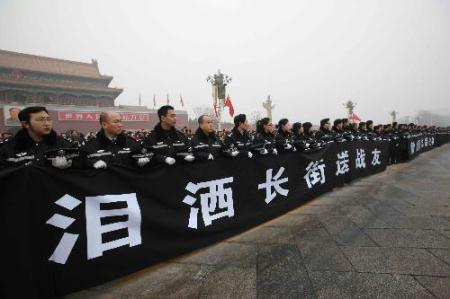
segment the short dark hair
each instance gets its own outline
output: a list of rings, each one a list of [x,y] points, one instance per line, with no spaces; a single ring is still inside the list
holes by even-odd
[[[41,106],[33,106],[25,108],[24,109],[20,111],[18,115],[19,121],[24,122],[29,122],[30,120],[30,115],[34,113],[38,113],[43,111],[49,114],[46,108]]]
[[[107,112],[101,112],[99,116],[99,123],[101,124],[106,121],[107,117]]]
[[[162,120],[160,119],[164,116],[166,116],[169,110],[174,110],[174,107],[169,105],[165,105],[161,107],[160,107],[157,112],[160,122]]]
[[[324,127],[322,126],[324,125],[330,121],[330,119],[328,118],[324,118],[326,119],[322,119],[320,122],[320,127]]]
[[[278,123],[278,126],[279,128],[287,124],[289,121],[287,118],[282,118],[284,119],[280,119]]]
[[[265,117],[260,120],[257,121],[256,126],[256,132],[261,134],[264,133],[264,129],[263,127],[264,125],[268,125],[270,122],[270,118],[266,117]]]
[[[334,126],[337,126],[338,124],[342,124],[342,120],[341,119],[338,119],[334,120]]]
[[[303,125],[302,124],[305,133],[308,133],[310,128],[312,128],[312,123],[310,122],[304,122]]]
[[[234,123],[235,127],[237,127],[241,124],[239,123],[244,123],[246,120],[246,115],[244,114],[238,114],[238,115],[234,117]]]
[[[297,133],[296,132],[302,127],[302,124],[299,122],[295,122],[293,125],[293,132]]]
[[[204,118],[207,117],[211,117],[208,115],[205,114],[201,115],[198,119],[198,123],[199,125],[203,123],[204,122]]]

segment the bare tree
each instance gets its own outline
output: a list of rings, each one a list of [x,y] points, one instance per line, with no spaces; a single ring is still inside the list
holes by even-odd
[[[445,115],[437,114],[428,110],[420,110],[414,115],[416,116],[405,116],[400,118],[399,121],[401,123],[406,123],[413,122],[420,125],[437,126],[445,127],[450,125],[450,115]]]
[[[251,124],[256,124],[258,120],[260,120],[262,117],[262,113],[259,111],[255,111],[251,113]]]
[[[416,121],[417,119],[420,124],[426,125],[443,126],[448,126],[450,123],[450,115],[445,115],[437,114],[433,112],[426,110],[419,110],[414,118]]]
[[[201,106],[199,107],[194,107],[193,110],[195,117],[198,118],[202,115],[208,115],[212,120],[214,125],[217,126],[218,124],[218,119],[215,113],[213,108],[205,106]]]

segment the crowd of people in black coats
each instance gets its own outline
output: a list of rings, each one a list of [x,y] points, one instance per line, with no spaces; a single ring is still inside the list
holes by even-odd
[[[172,165],[178,162],[208,161],[223,156],[231,158],[278,155],[284,152],[296,151],[307,152],[316,151],[333,142],[372,141],[390,141],[390,163],[396,163],[399,159],[399,148],[401,140],[437,132],[449,132],[449,128],[429,127],[412,124],[400,124],[374,125],[373,120],[353,124],[347,119],[335,119],[332,126],[329,118],[321,119],[319,130],[314,130],[311,122],[296,122],[292,124],[284,117],[275,126],[269,118],[264,118],[256,122],[256,130],[251,130],[246,114],[240,114],[234,117],[234,128],[230,131],[215,132],[211,117],[203,115],[198,118],[198,128],[194,133],[186,128],[182,131],[176,130],[176,114],[173,106],[165,105],[158,110],[159,122],[150,133],[143,130],[124,132],[120,114],[113,112],[103,112],[100,116],[100,130],[96,133],[82,134],[74,130],[58,135],[53,129],[51,119],[45,107],[27,107],[20,112],[19,117],[22,127],[14,136],[7,133],[1,134],[0,145],[0,169],[34,164],[41,165],[50,165],[59,169],[89,167],[97,169],[106,168],[110,165],[119,165],[133,167],[148,167],[152,165],[163,164]]]

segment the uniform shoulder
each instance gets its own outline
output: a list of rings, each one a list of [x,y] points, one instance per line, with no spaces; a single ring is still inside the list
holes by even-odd
[[[73,147],[74,145],[71,141],[67,139],[62,137],[63,136],[57,136],[56,139],[56,143],[58,147]]]
[[[82,151],[90,152],[92,151],[96,151],[96,147],[97,149],[99,145],[99,141],[97,137],[93,137],[86,141],[84,145],[81,148]]]
[[[145,135],[142,141],[143,143],[148,145],[151,144],[156,143],[158,138],[157,139],[157,135],[156,131],[153,130]]]
[[[139,146],[140,144],[141,143],[133,138],[133,137],[126,135],[126,144],[129,145],[127,144],[134,146]]]
[[[15,138],[14,137],[10,137],[12,138],[9,138],[5,140],[3,140],[0,144],[0,146],[2,146],[14,143]]]
[[[14,138],[9,138],[11,139],[4,140],[0,145],[0,152],[4,152],[13,150],[14,146],[15,146],[15,142]]]

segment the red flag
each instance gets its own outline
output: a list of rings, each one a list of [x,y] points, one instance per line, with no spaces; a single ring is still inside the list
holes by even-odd
[[[153,108],[157,107],[156,106],[156,96],[154,93],[153,100]]]
[[[167,105],[171,104],[170,103],[169,95],[167,92]]]
[[[354,113],[353,113],[351,117],[351,120],[360,122],[361,120],[359,116]]]
[[[230,98],[228,94],[224,104],[224,107],[228,107],[229,109],[229,113],[232,118],[234,114],[234,108]]]
[[[183,108],[184,106],[184,104],[183,99],[181,93],[180,96],[180,103]]]

